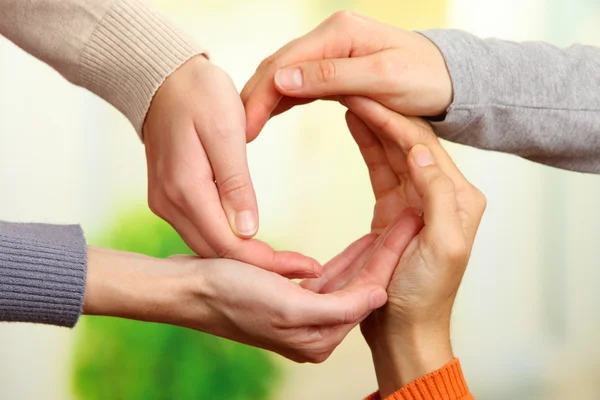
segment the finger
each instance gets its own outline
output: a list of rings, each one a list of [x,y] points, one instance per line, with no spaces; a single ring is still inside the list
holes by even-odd
[[[368,27],[364,20],[350,12],[337,13],[319,25],[316,29],[284,46],[274,54],[263,61],[242,91],[241,97],[246,110],[247,124],[247,141],[253,141],[264,126],[282,98],[274,83],[274,76],[278,69],[299,63],[325,59],[350,57],[357,46],[365,53],[376,52],[379,44],[368,40],[364,32],[368,31]],[[348,32],[352,32],[351,36]]]
[[[346,114],[347,124],[352,135],[359,148],[369,172],[370,179],[375,198],[378,199],[391,190],[392,190],[400,185],[398,177],[392,168],[389,162],[381,142],[356,114],[349,111]]]
[[[323,294],[317,294],[306,290],[306,299],[299,304],[297,324],[300,326],[313,325],[336,325],[357,324],[362,316],[367,313],[384,305],[387,300],[387,294],[383,288],[375,285],[355,285],[354,287],[346,288],[333,293]]]
[[[195,126],[212,168],[219,193],[222,206],[229,222],[232,231],[241,238],[252,238],[258,231],[258,210],[256,197],[249,171],[246,152],[245,127],[245,114],[238,96],[215,96],[209,110],[203,110],[201,115],[197,120]],[[231,90],[235,92],[235,89],[227,76],[223,76],[224,84],[232,85]]]
[[[303,99],[287,97],[282,97],[272,112],[269,118],[272,118],[287,111],[288,111],[296,106],[303,105],[311,103],[315,101],[315,99]]]
[[[417,118],[407,118],[368,98],[355,96],[347,96],[345,103],[350,110],[354,113],[380,138],[389,140],[401,148],[405,155],[417,144],[423,144],[427,146],[435,157],[439,166],[446,174],[450,176],[457,186],[463,186],[469,184],[467,182],[437,138],[429,125]]]
[[[371,96],[389,91],[389,79],[381,73],[382,53],[362,57],[344,58],[329,58],[292,65],[278,70],[274,75],[275,85],[278,91],[285,96],[307,98],[318,98],[335,95],[356,95]]]
[[[332,293],[345,287],[362,269],[370,257],[377,244],[381,239],[382,235],[379,235],[374,243],[363,251],[355,260],[355,261],[337,275],[333,277],[325,284],[321,288],[319,292],[322,293]]]
[[[296,106],[308,104],[313,102],[317,99],[298,98],[288,97],[283,96],[278,103],[275,108],[272,112],[270,116],[272,118],[289,110]],[[340,102],[341,99],[340,96],[328,96],[326,97],[319,98],[319,100],[334,101]]]
[[[214,258],[218,256],[203,238],[200,233],[190,221],[180,213],[176,207],[172,206],[170,211],[172,215],[167,218],[167,222],[173,226],[177,227],[177,231],[186,244],[195,251],[197,255],[203,258]]]
[[[185,163],[177,164],[173,172],[173,177],[170,182],[169,199],[177,208],[180,214],[186,217],[196,228],[202,237],[218,257],[239,260],[282,275],[288,277],[313,277],[320,276],[323,267],[313,259],[294,252],[276,252],[268,245],[257,240],[246,240],[235,236],[232,232],[220,201],[220,197],[210,172],[210,164],[200,142],[179,150],[192,153],[179,158],[183,160],[193,160],[192,168]]]
[[[411,242],[423,227],[423,220],[420,218],[418,210],[411,208],[406,208],[390,226],[385,234],[375,248],[364,266],[354,278],[349,282],[348,287],[356,285],[373,284],[384,287],[387,287],[395,269],[397,266],[403,253]]]
[[[354,242],[331,260],[323,266],[323,272],[322,276],[316,279],[308,279],[301,282],[300,285],[306,289],[318,293],[327,282],[343,273],[347,268],[354,264],[359,257],[371,246],[378,236],[373,234],[368,234]]]
[[[347,96],[345,103],[357,116],[364,120],[367,126],[380,137],[394,170],[405,168],[396,159],[405,159],[397,149],[391,150],[396,146],[400,146],[406,154],[413,146],[420,143],[425,145],[429,148],[441,170],[451,179],[454,184],[459,201],[461,219],[465,233],[470,242],[474,240],[485,206],[485,197],[465,178],[441,144],[428,124],[423,120],[416,118],[407,118],[388,109],[377,102],[361,97]]]
[[[464,246],[464,233],[460,219],[455,187],[451,179],[441,169],[431,151],[425,145],[416,145],[409,154],[409,166],[411,175],[417,191],[422,198],[424,211],[423,217],[425,225],[420,235],[425,242],[435,244],[434,249],[449,243],[461,242]]]

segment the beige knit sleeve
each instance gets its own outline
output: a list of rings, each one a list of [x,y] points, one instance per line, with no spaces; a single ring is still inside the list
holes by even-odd
[[[203,49],[145,0],[0,0],[0,34],[4,36],[29,53],[50,65],[72,83],[86,88],[107,101],[121,111],[131,121],[141,138],[142,126],[153,96],[162,83],[170,74],[191,57],[205,53]]]

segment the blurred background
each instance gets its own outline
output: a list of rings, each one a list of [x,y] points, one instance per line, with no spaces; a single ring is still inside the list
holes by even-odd
[[[555,170],[505,155],[450,145],[446,146],[466,176],[487,195],[489,204],[455,310],[452,335],[456,355],[460,357],[471,389],[479,400],[600,399],[600,328],[599,295],[600,178]],[[74,331],[43,326],[0,324],[0,399],[346,399],[360,399],[377,388],[368,350],[356,329],[323,365],[297,365],[268,353],[182,329],[114,320],[84,318]],[[143,148],[129,123],[108,105],[83,90],[71,86],[56,73],[0,37],[0,220],[82,223],[90,243],[160,256],[188,251],[171,229],[148,212],[146,204],[146,178]],[[210,50],[214,61],[230,73],[240,89],[261,60],[285,43],[311,29],[336,10],[349,9],[407,29],[450,27],[511,40],[546,40],[563,47],[575,42],[600,45],[600,3],[594,0],[358,0],[158,0],[154,2]],[[369,229],[373,202],[367,172],[345,126],[340,105],[319,103],[294,110],[272,121],[258,140],[249,146],[249,157],[261,213],[261,236],[278,247],[304,252],[324,262]]]

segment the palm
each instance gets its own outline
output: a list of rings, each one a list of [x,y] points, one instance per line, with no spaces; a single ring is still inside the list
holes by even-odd
[[[398,216],[405,209],[411,207],[421,209],[421,201],[416,192],[412,181],[407,172],[398,176],[399,184],[393,188],[386,190],[377,196],[374,211],[371,227],[372,232],[377,233],[383,232]]]
[[[347,119],[349,128],[358,146],[368,168],[371,182],[376,201],[371,227],[372,233],[382,233],[407,207],[421,209],[421,200],[416,191],[409,173],[406,156],[397,144],[385,140],[381,141],[362,121],[352,114],[348,114]]]

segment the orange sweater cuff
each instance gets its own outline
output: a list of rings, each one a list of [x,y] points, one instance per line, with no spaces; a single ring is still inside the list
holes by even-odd
[[[474,400],[468,389],[459,360],[456,358],[440,369],[422,377],[403,387],[383,400]],[[375,392],[364,400],[381,400],[379,393]]]

